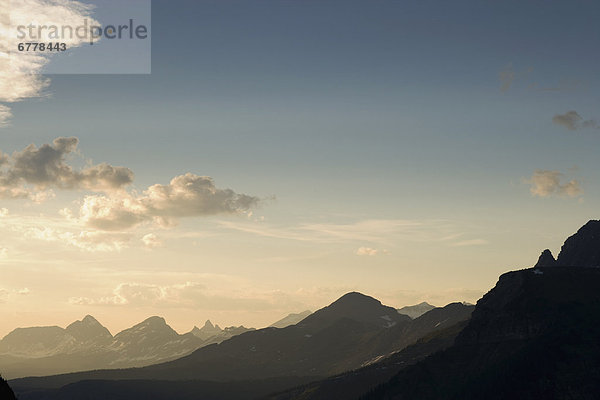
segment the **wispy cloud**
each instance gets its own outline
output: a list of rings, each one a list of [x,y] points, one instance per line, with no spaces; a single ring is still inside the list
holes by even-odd
[[[372,245],[392,247],[400,243],[421,243],[434,242],[451,246],[458,242],[468,240],[463,237],[467,234],[461,230],[459,225],[447,220],[413,220],[391,219],[366,219],[349,223],[306,223],[284,227],[271,225],[263,221],[222,221],[218,224],[222,227],[260,236],[286,240],[292,240],[322,243],[350,243],[359,244],[358,255],[371,255],[385,253],[385,251],[380,251]],[[365,242],[371,244],[365,246]]]
[[[533,196],[542,197],[559,196],[578,197],[583,195],[584,191],[581,187],[580,182],[574,179],[564,182],[564,175],[558,171],[548,170],[536,170],[531,177],[523,182],[530,185],[530,191]]]
[[[499,72],[499,77],[501,85],[501,91],[505,92],[506,91],[510,89],[516,77],[516,73],[511,63]]]
[[[486,245],[490,243],[487,240],[483,239],[472,239],[470,240],[464,240],[456,242],[451,244],[451,246],[456,247],[478,246]]]
[[[369,247],[361,247],[356,250],[356,255],[361,256],[374,256],[378,254],[379,254],[379,250]]]
[[[141,240],[145,247],[149,249],[157,248],[162,246],[162,243],[158,236],[152,233],[151,233],[144,235]]]
[[[573,110],[567,112],[563,114],[557,114],[552,118],[552,122],[557,125],[561,126],[571,131],[590,128],[593,129],[600,129],[600,127],[596,121],[592,119],[588,120],[583,119],[578,112]]]
[[[92,297],[70,297],[69,302],[74,305],[156,307],[165,307],[188,308],[198,310],[242,310],[255,311],[260,310],[299,309],[305,306],[303,302],[295,298],[297,294],[284,292],[279,290],[267,290],[263,291],[247,288],[243,290],[238,290],[221,288],[217,289],[210,287],[206,284],[197,282],[187,282],[179,284],[164,285],[132,282],[119,284],[108,296]]]

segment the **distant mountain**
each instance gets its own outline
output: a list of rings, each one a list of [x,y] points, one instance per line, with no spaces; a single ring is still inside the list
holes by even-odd
[[[207,320],[204,325],[201,329],[196,326],[192,329],[191,333],[195,336],[203,340],[204,341],[210,338],[223,332],[223,331],[217,324],[216,326],[211,323],[210,320]]]
[[[171,360],[184,356],[205,345],[221,342],[251,329],[242,327],[230,327],[223,329],[213,326],[209,321],[202,335],[212,329],[211,335],[205,340],[194,335],[193,331],[187,334],[180,335],[169,326],[162,317],[152,317],[114,336],[93,317],[88,315],[80,321],[75,321],[65,329],[56,326],[50,327],[17,328],[0,341],[0,369],[6,377],[12,378],[35,375],[45,375],[94,369],[138,367]]]
[[[243,326],[239,326],[237,327],[233,326],[222,329],[217,325],[213,325],[208,319],[202,329],[195,326],[190,333],[195,336],[203,340],[203,346],[220,343],[234,336],[247,332],[255,330],[254,328],[247,328]]]
[[[134,364],[145,365],[167,360],[177,358],[190,353],[198,348],[202,345],[202,340],[190,334],[180,335],[168,325],[163,317],[153,316],[138,324],[115,335],[113,342],[108,347],[116,356],[114,360],[111,360],[110,365],[121,367]]]
[[[139,381],[140,388],[149,380],[160,380],[233,382],[272,379],[285,379],[292,377],[314,380],[373,364],[413,344],[423,337],[448,328],[455,323],[469,319],[473,307],[455,303],[443,308],[435,309],[414,320],[407,316],[399,314],[394,308],[384,306],[374,298],[353,292],[342,297],[330,305],[312,314],[299,323],[282,329],[267,328],[241,334],[219,344],[205,346],[182,358],[166,363],[135,369],[95,371],[42,378],[28,378],[11,382],[23,394],[28,393],[28,388],[44,388],[64,393],[68,385],[85,380],[101,380],[105,398],[111,398],[110,387],[117,388],[118,383],[106,383],[111,380]]]
[[[310,315],[312,312],[308,310],[298,313],[292,313],[270,325],[270,327],[279,328],[284,328],[288,326],[297,324]]]
[[[80,321],[76,321],[69,325],[65,330],[68,333],[78,341],[84,345],[91,345],[102,346],[107,345],[112,341],[113,337],[109,330],[100,324],[94,317],[87,315]]]
[[[19,357],[46,357],[62,353],[69,353],[74,351],[77,346],[77,340],[64,329],[57,326],[41,327],[17,328],[4,337],[0,342],[0,354],[8,354]]]
[[[418,304],[410,306],[406,306],[401,308],[396,311],[401,314],[406,315],[414,319],[418,317],[435,308],[436,307],[426,302],[423,302]]]
[[[343,296],[330,305],[313,313],[296,325],[307,330],[318,330],[323,329],[335,323],[341,319],[349,319],[356,322],[379,328],[390,328],[400,323],[407,323],[410,319],[403,315],[399,315],[394,308],[382,305],[380,301],[357,292],[351,292]]]

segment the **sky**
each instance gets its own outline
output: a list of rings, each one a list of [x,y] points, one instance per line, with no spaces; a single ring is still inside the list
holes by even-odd
[[[59,60],[41,61],[20,54],[23,64],[12,62],[3,37],[0,101],[0,336],[19,326],[66,325],[90,313],[115,333],[153,315],[163,316],[180,334],[209,319],[221,325],[266,326],[292,312],[322,308],[348,291],[360,291],[395,307],[426,301],[439,306],[455,301],[475,302],[507,271],[531,266],[545,247],[557,254],[564,240],[590,219],[599,219],[600,76],[598,3],[590,1],[313,1],[259,0],[151,1],[151,73],[41,73]],[[101,0],[82,3],[33,0],[28,11],[3,0],[1,11],[15,21],[38,14],[76,22],[85,16],[104,22]],[[70,55],[92,52],[88,43],[71,42]],[[127,49],[104,59],[108,69],[126,56]],[[50,14],[47,8],[60,3],[60,13]]]

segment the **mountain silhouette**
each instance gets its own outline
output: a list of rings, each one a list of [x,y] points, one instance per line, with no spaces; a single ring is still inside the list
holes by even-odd
[[[535,268],[503,274],[494,288],[479,300],[470,320],[451,347],[399,372],[386,383],[365,394],[363,399],[521,399],[594,399],[600,391],[600,269],[596,268],[600,246],[599,221],[591,221],[565,241],[555,267],[539,269]]]
[[[561,266],[596,267],[600,267],[600,220],[590,220],[573,235],[566,240],[556,261],[556,265]]]
[[[90,315],[86,315],[81,321],[76,321],[69,325],[65,330],[77,340],[83,343],[96,344],[101,346],[110,343],[113,337],[109,330],[100,324],[95,318]]]
[[[0,399],[3,400],[16,400],[15,394],[8,384],[2,377],[0,374]]]
[[[270,327],[280,328],[284,328],[291,325],[294,325],[300,322],[313,313],[308,310],[298,313],[292,313],[270,325]]]
[[[207,320],[202,328],[199,328],[195,325],[191,332],[195,336],[203,340],[206,340],[210,338],[223,332],[223,330],[217,325],[213,325],[210,320]]]
[[[189,355],[173,361],[143,368],[133,369],[94,371],[41,378],[27,378],[13,381],[18,389],[25,391],[29,388],[60,388],[79,381],[100,380],[105,391],[109,390],[111,380],[140,381],[140,388],[149,380],[205,381],[226,382],[297,378],[313,380],[319,377],[325,377],[372,364],[405,348],[423,337],[469,318],[474,307],[456,303],[430,312],[414,320],[405,315],[398,314],[394,308],[383,305],[374,298],[353,292],[343,296],[329,306],[317,311],[299,323],[282,329],[266,328],[241,334],[221,343],[202,347]]]
[[[435,308],[436,307],[426,302],[423,302],[418,304],[410,306],[406,306],[401,308],[397,310],[399,314],[407,315],[413,319],[418,318],[418,317]]]
[[[222,329],[217,325],[213,325],[208,319],[202,328],[195,327],[189,333],[203,341],[202,346],[206,346],[212,344],[218,344],[234,336],[250,331],[255,330],[254,328],[247,328],[243,326],[233,326]]]
[[[40,357],[51,356],[60,353],[71,352],[78,341],[64,329],[57,326],[51,326],[49,327],[38,327],[18,328],[12,331],[0,341],[0,354],[10,354],[16,356],[23,356]]]
[[[144,366],[181,357],[205,345],[218,343],[251,329],[242,327],[212,328],[215,334],[204,340],[195,336],[191,333],[180,335],[169,326],[162,317],[151,317],[133,327],[126,329],[114,336],[92,316],[88,315],[81,320],[74,322],[64,329],[56,326],[48,327],[16,328],[0,341],[0,368],[8,378],[36,375],[45,375],[94,369]]]
[[[381,302],[369,296],[356,292],[349,292],[330,305],[317,311],[304,319],[297,325],[307,330],[322,329],[342,319],[346,319],[380,328],[389,328],[395,325],[409,322],[410,318],[404,315],[399,315],[394,308],[382,305]]]

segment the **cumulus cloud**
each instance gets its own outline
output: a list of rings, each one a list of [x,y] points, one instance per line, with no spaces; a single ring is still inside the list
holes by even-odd
[[[379,252],[378,250],[373,248],[367,247],[361,247],[356,250],[356,255],[361,256],[374,256],[378,254]]]
[[[531,186],[530,191],[533,196],[544,197],[548,197],[556,195],[572,197],[577,197],[583,195],[584,191],[581,187],[580,182],[574,179],[566,182],[563,182],[564,175],[558,171],[544,170],[536,170],[530,179],[524,181]]]
[[[91,6],[71,0],[36,0],[18,1],[4,0],[0,3],[0,22],[1,26],[0,45],[0,102],[10,103],[41,96],[44,90],[49,84],[49,80],[40,74],[43,68],[50,61],[50,55],[37,52],[18,52],[14,50],[21,39],[17,38],[17,26],[27,26],[33,23],[50,26],[81,26],[87,18],[88,25],[99,25],[99,23],[91,18]],[[85,41],[74,34],[72,38],[66,37],[60,39],[70,48],[79,46]],[[5,105],[0,105],[0,126],[5,125],[11,114],[10,109]],[[50,30],[45,30],[37,41],[42,42],[51,42]]]
[[[590,128],[596,129],[600,128],[600,127],[596,121],[592,119],[590,120],[584,120],[577,111],[572,110],[567,112],[563,114],[557,114],[552,118],[552,122],[557,125],[559,125],[569,130],[576,130]]]
[[[116,167],[103,163],[89,166],[78,170],[67,163],[67,156],[77,152],[78,138],[74,137],[59,137],[54,140],[52,144],[44,144],[38,148],[33,144],[28,145],[24,150],[15,152],[10,156],[0,153],[0,198],[27,198],[40,202],[53,195],[48,189],[52,188],[65,189],[84,189],[96,191],[108,191],[121,189],[133,182],[133,173],[130,169],[123,167]]]
[[[86,196],[79,212],[79,220],[89,227],[107,231],[128,229],[145,222],[152,221],[162,226],[173,226],[179,218],[188,217],[238,213],[247,211],[259,202],[258,198],[243,194],[239,194],[230,189],[220,189],[216,187],[212,178],[205,176],[200,176],[190,173],[173,178],[168,185],[156,184],[151,186],[140,195],[128,193],[105,195],[94,195]]]

